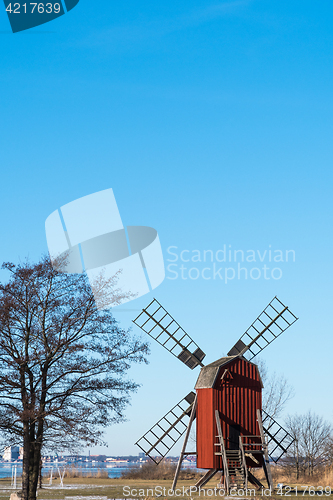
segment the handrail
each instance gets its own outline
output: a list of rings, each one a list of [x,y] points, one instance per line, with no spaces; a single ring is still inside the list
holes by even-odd
[[[242,438],[242,442],[244,450],[245,451],[258,452],[262,453],[262,440],[260,435],[243,435]],[[258,438],[259,442],[256,441]]]
[[[228,466],[225,447],[224,442],[219,414],[218,410],[215,410],[215,415],[218,433],[220,444],[222,459],[224,471],[225,485],[226,489],[226,493],[229,494],[229,475]]]
[[[245,473],[245,489],[247,492],[248,480],[248,474],[246,462],[244,449],[243,447],[242,438],[243,437],[239,436],[239,442],[242,459],[242,462]]]

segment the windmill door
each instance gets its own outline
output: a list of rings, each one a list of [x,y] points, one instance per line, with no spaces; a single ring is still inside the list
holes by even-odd
[[[229,425],[229,434],[228,441],[229,445],[228,448],[232,450],[237,450],[240,448],[239,447],[240,425],[235,424],[233,425]]]

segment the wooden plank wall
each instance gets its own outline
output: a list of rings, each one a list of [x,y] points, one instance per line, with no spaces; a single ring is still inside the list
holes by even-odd
[[[240,435],[259,435],[259,430],[256,418],[256,410],[261,408],[262,400],[260,380],[255,366],[245,360],[239,358],[221,367],[213,389],[198,389],[197,430],[197,468],[222,468],[221,457],[214,455],[219,448],[213,444],[218,442],[215,420],[215,409],[219,410],[226,449],[230,448],[229,438],[231,425],[240,425]],[[228,372],[224,373],[227,368]]]

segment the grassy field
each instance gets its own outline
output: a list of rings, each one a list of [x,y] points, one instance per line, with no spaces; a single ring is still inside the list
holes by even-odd
[[[157,498],[155,487],[159,487],[162,494],[160,498],[174,498],[167,492],[171,487],[172,481],[168,480],[151,480],[107,478],[64,478],[64,487],[60,489],[60,483],[59,479],[53,481],[52,487],[48,487],[46,483],[42,489],[38,491],[38,500],[82,500],[77,497],[96,497],[104,497],[108,499],[139,498],[143,499],[148,498]],[[176,498],[199,498],[198,493],[190,495],[183,494],[188,488],[194,484],[193,481],[183,480],[177,483],[178,494]],[[217,484],[216,479],[207,484],[201,493],[200,498],[222,498],[218,492],[213,491]],[[0,500],[9,500],[10,495],[13,491],[10,486],[10,480],[0,480]],[[324,491],[322,496],[315,493],[310,495],[307,493],[303,495],[299,488],[297,497],[303,498],[307,500],[313,499],[313,496],[321,496],[328,498]],[[274,492],[271,497],[278,500],[285,497],[290,496],[296,497],[295,493],[279,495]],[[238,495],[233,495],[233,498],[250,498],[250,496],[240,494]],[[256,497],[262,497],[261,492],[257,490]],[[263,497],[267,499],[268,495]]]

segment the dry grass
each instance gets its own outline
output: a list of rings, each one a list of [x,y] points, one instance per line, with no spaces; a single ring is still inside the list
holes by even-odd
[[[333,488],[333,469],[329,468],[323,470],[312,476],[304,475],[297,480],[294,473],[288,474],[284,468],[275,466],[272,469],[273,481],[276,486],[279,483],[292,486],[312,486],[316,487],[320,486]],[[158,467],[152,462],[148,462],[139,467],[133,467],[122,473],[121,479],[160,481],[169,481],[173,479],[175,473],[176,465],[166,462],[161,462]],[[202,475],[192,470],[182,470],[179,477],[179,480],[192,481],[194,485]],[[262,469],[253,470],[255,476],[266,486],[266,482],[264,474]],[[216,482],[215,477],[211,482]]]
[[[331,486],[333,488],[333,469],[325,471],[325,472],[322,477],[323,482],[328,486]]]
[[[124,493],[124,486],[132,488],[136,490],[141,489],[153,488],[158,485],[164,487],[168,490],[171,487],[175,465],[168,463],[162,464],[158,467],[153,464],[146,468],[157,471],[159,468],[161,474],[158,478],[150,479],[135,478],[131,479],[127,477],[117,478],[110,478],[86,477],[79,468],[69,470],[64,480],[64,488],[61,488],[59,479],[53,479],[53,484],[51,489],[47,487],[48,481],[46,476],[44,479],[44,488],[38,492],[39,498],[45,500],[65,500],[66,497],[80,496],[84,497],[95,496],[105,496],[110,499],[121,498],[125,498]],[[328,469],[320,474],[310,479],[308,475],[300,479],[297,483],[300,486],[305,485],[310,486],[333,486],[333,470]],[[272,467],[273,476],[275,485],[280,482],[286,485],[295,486],[296,482],[294,477],[288,477],[282,468]],[[179,480],[177,487],[186,489],[194,485],[200,475],[196,475],[191,471],[185,471],[182,473],[188,478]],[[10,480],[2,479],[0,482],[0,500],[8,500],[10,495]],[[215,476],[204,488],[216,488],[218,481],[218,476]],[[308,492],[304,495],[299,493],[298,496],[305,500],[313,500],[313,495],[309,495]],[[193,500],[207,500],[208,496],[193,494]],[[266,484],[263,476],[258,469],[254,474],[265,484]],[[286,497],[273,494],[270,500],[281,500]],[[256,494],[257,500],[261,500],[260,490]],[[184,499],[189,500],[187,496],[184,497],[180,496],[178,500]],[[172,500],[171,496],[167,494],[164,498]],[[149,474],[149,470],[145,470],[144,474]],[[171,474],[170,480],[166,477]],[[135,494],[133,498],[139,498]],[[325,495],[322,498],[330,498]],[[264,496],[262,500],[268,500]],[[134,472],[139,472],[137,468]],[[212,498],[222,498],[219,496]],[[102,473],[108,472],[103,470]],[[142,496],[139,500],[143,500]]]
[[[273,466],[271,470],[272,470],[273,481],[275,485],[279,483],[292,486],[318,486],[326,487],[327,485],[333,489],[333,469],[329,468],[323,469],[312,476],[304,474],[300,476],[298,480],[296,480],[295,473],[289,473],[283,467]],[[259,470],[255,470],[254,474],[260,481],[266,484],[263,469]]]
[[[101,497],[105,496],[109,499],[124,499],[124,486],[138,490],[140,488],[147,490],[153,488],[158,485],[161,485],[167,489],[171,488],[172,480],[167,480],[162,482],[157,480],[142,480],[138,479],[134,480],[118,478],[101,479],[93,478],[69,478],[64,480],[65,489],[59,488],[59,479],[51,490],[47,488],[39,490],[38,497],[42,500],[64,500],[68,497],[86,497],[97,496]],[[259,490],[254,499],[253,495],[250,500],[281,500],[286,497],[274,494],[269,498],[266,496],[262,498]],[[10,492],[7,487],[7,491],[1,489],[7,486],[4,481],[0,479],[0,500],[9,500]],[[224,500],[221,496],[213,496],[194,493],[192,496],[193,500],[207,500],[217,498]],[[195,481],[192,482],[180,480],[177,485],[178,488],[187,490]],[[217,477],[207,484],[205,488],[215,488],[217,485]],[[299,494],[300,500],[313,500],[313,496]],[[176,500],[190,500],[190,496],[179,496]],[[163,499],[173,500],[177,497],[167,494]],[[139,500],[145,500],[142,496],[135,495],[130,498],[139,498]],[[330,498],[324,495],[323,498]],[[293,500],[298,500],[295,496]],[[153,500],[151,496],[149,500]]]

